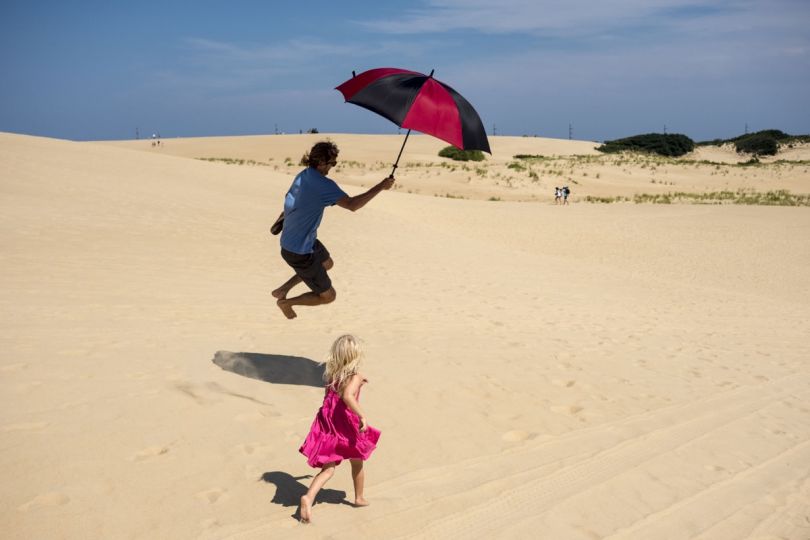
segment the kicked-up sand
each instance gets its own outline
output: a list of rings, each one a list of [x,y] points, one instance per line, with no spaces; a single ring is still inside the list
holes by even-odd
[[[402,139],[389,136],[317,135],[165,140],[162,149],[143,141],[86,144],[0,133],[0,234],[2,261],[0,392],[0,527],[4,538],[262,539],[267,538],[454,538],[807,540],[810,532],[810,208],[712,205],[585,204],[576,199],[588,193],[611,196],[656,189],[645,161],[582,163],[569,207],[554,206],[547,188],[560,180],[552,168],[535,167],[538,180],[510,167],[515,155],[596,156],[592,142],[496,137],[485,175],[435,157],[443,143],[413,136],[403,155],[402,183],[355,213],[328,208],[318,235],[334,255],[335,304],[299,309],[295,321],[285,320],[269,293],[291,275],[278,253],[278,238],[268,235],[301,156],[315,140],[330,137],[340,145],[343,167],[331,175],[354,195],[387,175]],[[354,508],[349,464],[341,465],[312,508],[312,524],[296,521],[297,503],[314,473],[297,451],[322,400],[318,367],[334,338],[348,331],[363,338],[367,353],[362,403],[371,424],[383,431],[378,448],[366,465],[366,508]],[[743,169],[660,163],[655,174],[694,189],[781,189],[810,193],[802,167]]]

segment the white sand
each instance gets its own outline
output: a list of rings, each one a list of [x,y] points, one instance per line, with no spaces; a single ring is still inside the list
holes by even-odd
[[[398,191],[384,193],[357,214],[329,208],[319,235],[333,253],[337,302],[326,307],[300,308],[298,320],[286,321],[267,293],[290,275],[268,230],[294,172],[282,159],[297,158],[319,136],[170,140],[158,151],[145,141],[85,144],[0,133],[3,358],[0,363],[1,522],[3,538],[188,538],[219,539],[309,538],[790,539],[810,539],[810,209],[748,206],[552,205],[545,202],[489,202],[515,188],[546,202],[541,187],[509,188],[478,178],[466,201],[425,195],[458,190],[457,171],[431,169],[421,196],[415,166]],[[321,400],[322,390],[312,386],[313,361],[320,361],[334,338],[348,331],[366,340],[368,378],[362,401],[371,422],[384,433],[367,467],[367,508],[357,510],[338,501],[353,497],[348,465],[339,468],[307,527],[294,521],[295,504],[313,472],[297,452]],[[344,160],[358,161],[343,185],[354,194],[385,175],[400,138],[334,135]],[[592,143],[499,138],[492,143],[503,170],[516,153],[590,154]],[[642,165],[603,166],[602,178],[581,177],[585,189],[612,194],[632,192]],[[758,182],[791,185],[805,178],[761,170],[722,179],[732,188]],[[439,142],[414,136],[403,161],[434,161]],[[698,167],[673,166],[669,174],[697,184],[715,177]],[[192,160],[188,157],[257,158],[272,165],[241,166]]]

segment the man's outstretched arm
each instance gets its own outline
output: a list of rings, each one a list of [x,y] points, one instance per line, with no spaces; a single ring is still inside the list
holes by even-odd
[[[387,190],[391,188],[395,180],[393,176],[388,177],[364,193],[359,195],[350,197],[348,196],[337,201],[337,205],[353,212],[358,210],[364,206],[378,194],[383,190]]]

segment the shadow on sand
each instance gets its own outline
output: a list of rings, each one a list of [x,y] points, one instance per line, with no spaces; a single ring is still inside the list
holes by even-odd
[[[213,359],[214,363],[223,369],[243,376],[276,384],[302,385],[323,388],[324,384],[323,377],[324,365],[307,358],[285,355],[278,355],[244,352],[218,351]]]
[[[267,472],[262,475],[261,480],[276,486],[276,492],[271,502],[286,507],[294,507],[297,509],[293,515],[294,519],[300,519],[299,508],[300,498],[307,492],[308,486],[299,481],[302,480],[312,478],[311,474],[298,477],[294,477],[288,473],[279,471]],[[340,504],[352,505],[346,499],[346,491],[322,488],[316,497],[315,503]]]
[[[212,361],[222,369],[247,377],[271,383],[310,386],[320,388],[324,387],[323,375],[324,365],[307,358],[285,355],[276,355],[246,352],[217,351]],[[301,496],[307,492],[308,486],[298,481],[313,477],[309,475],[295,477],[285,472],[275,471],[264,473],[261,478],[262,481],[275,485],[276,489],[272,502],[283,506],[296,508],[293,518],[300,519],[299,506]],[[346,492],[338,490],[322,488],[316,498],[316,503],[340,504],[350,504],[346,499]]]

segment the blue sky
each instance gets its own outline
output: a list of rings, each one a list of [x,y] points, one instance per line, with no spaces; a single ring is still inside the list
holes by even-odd
[[[697,140],[737,136],[745,131],[775,128],[796,134],[810,133],[810,0],[489,0],[415,0],[402,7],[378,1],[141,1],[3,0],[0,4],[0,130],[77,140],[128,139],[160,132],[163,137],[290,133],[315,127],[322,132],[397,133],[396,127],[366,110],[346,103],[334,88],[356,71],[387,66],[430,72],[465,96],[477,109],[489,133],[567,138],[571,123],[574,139],[603,140],[650,132],[684,133]]]

